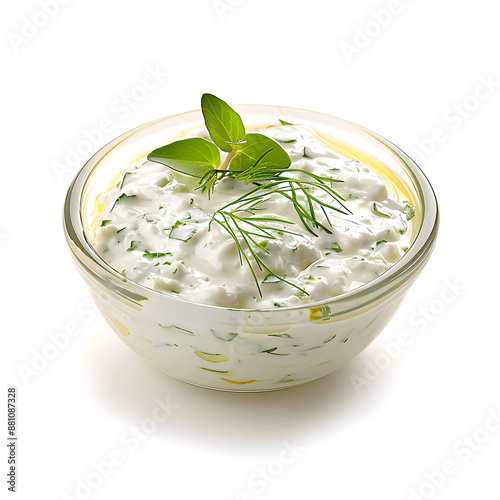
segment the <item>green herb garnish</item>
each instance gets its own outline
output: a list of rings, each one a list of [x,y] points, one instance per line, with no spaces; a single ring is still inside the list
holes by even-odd
[[[405,213],[407,222],[408,221],[411,220],[415,215],[415,208],[414,206],[406,205],[406,206],[403,212]]]
[[[101,224],[101,228],[102,227],[106,226],[112,222],[111,220],[103,220]]]
[[[136,249],[140,243],[140,241],[131,241],[130,247],[126,250],[128,251],[132,251]]]
[[[176,141],[153,151],[148,156],[148,160],[164,164],[177,171],[195,177],[202,177],[205,173],[218,167],[220,163],[220,153],[216,145],[203,138],[190,138]]]
[[[199,178],[200,182],[198,186],[203,191],[212,189],[217,181],[228,175],[235,176],[250,168],[255,167],[259,162],[259,170],[263,170],[269,167],[287,169],[291,163],[290,158],[277,142],[261,134],[246,132],[240,116],[226,103],[220,99],[210,94],[203,94],[201,102],[202,111],[206,127],[213,142],[200,138],[191,138],[176,141],[153,151],[148,155],[148,160],[161,163],[184,174]],[[219,150],[228,153],[222,165]]]
[[[201,105],[206,127],[214,143],[222,150],[226,152],[232,152],[235,145],[242,142],[245,136],[245,128],[240,116],[225,102],[218,98],[210,94],[203,94],[201,101]]]
[[[170,252],[160,253],[162,252],[150,252],[147,250],[143,253],[143,257],[147,258],[151,258],[151,259],[155,258],[159,258],[167,256],[172,256],[174,255]]]
[[[274,216],[261,216],[257,213],[265,209],[264,203],[274,197],[281,196],[291,203],[305,229],[315,237],[320,230],[332,234],[329,216],[337,212],[346,215],[350,212],[343,203],[345,199],[333,189],[333,183],[343,181],[313,174],[303,169],[290,169],[291,159],[282,147],[275,141],[264,135],[246,131],[240,116],[225,102],[210,94],[203,94],[201,102],[202,113],[211,141],[201,138],[192,138],[175,141],[151,152],[148,156],[148,160],[166,165],[174,170],[200,179],[197,187],[210,196],[218,182],[227,177],[256,186],[235,200],[228,203],[215,212],[209,224],[209,231],[212,223],[218,224],[231,236],[237,247],[241,264],[246,263],[252,274],[260,295],[262,296],[257,273],[265,271],[267,275],[262,282],[269,283],[281,281],[307,294],[304,289],[280,276],[268,267],[261,258],[262,250],[269,255],[265,241],[276,239],[285,233],[297,234],[289,229],[295,222]],[[169,233],[170,238],[187,241],[195,234],[197,227],[178,220]],[[315,216],[318,209],[326,216],[327,224],[320,223]],[[294,172],[301,174],[300,178],[286,174]],[[314,190],[323,191],[322,196],[315,196]],[[220,151],[227,153],[222,163]],[[280,119],[281,125],[293,125]]]
[[[291,163],[290,158],[277,142],[261,134],[253,133],[247,133],[240,117],[229,105],[220,99],[210,94],[203,94],[201,102],[202,112],[209,135],[213,142],[200,138],[191,138],[176,141],[153,151],[148,155],[148,160],[164,164],[177,171],[201,179],[198,187],[203,191],[213,189],[216,182],[226,176],[235,177],[248,169],[252,169],[258,166],[261,174],[268,169],[287,169]],[[222,165],[219,150],[228,153]]]
[[[337,253],[339,253],[343,252],[343,250],[340,246],[338,242],[334,242],[332,245],[332,250]]]

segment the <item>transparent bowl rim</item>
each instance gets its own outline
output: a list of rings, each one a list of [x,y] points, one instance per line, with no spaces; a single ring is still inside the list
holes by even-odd
[[[140,299],[155,296],[173,305],[177,302],[202,309],[228,311],[247,314],[256,312],[269,314],[330,306],[335,306],[336,316],[370,305],[413,281],[423,268],[433,250],[439,225],[439,212],[437,199],[429,180],[417,164],[404,152],[394,144],[378,134],[353,122],[325,113],[287,106],[259,104],[239,104],[232,107],[241,112],[250,112],[264,109],[270,114],[282,113],[287,111],[305,113],[313,118],[335,121],[340,125],[354,129],[359,133],[367,135],[379,142],[398,158],[414,184],[423,212],[421,226],[410,248],[401,259],[375,279],[346,293],[312,302],[277,308],[234,308],[200,303],[150,288],[125,278],[117,271],[102,260],[88,240],[84,230],[81,211],[87,179],[98,169],[101,161],[120,144],[133,140],[137,134],[162,123],[178,118],[201,117],[201,110],[197,109],[160,118],[134,128],[122,134],[98,150],[83,166],[76,174],[68,189],[64,204],[63,215],[64,233],[72,255],[87,272],[93,273],[82,257],[90,258],[99,270],[101,281],[127,290]]]

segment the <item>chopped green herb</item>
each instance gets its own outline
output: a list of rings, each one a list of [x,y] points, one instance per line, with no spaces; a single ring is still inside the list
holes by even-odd
[[[140,243],[140,241],[131,241],[130,247],[126,250],[128,251],[132,251],[136,249]]]
[[[343,250],[340,246],[338,242],[334,242],[332,245],[332,250],[337,253],[339,253],[343,252]]]
[[[406,220],[411,220],[415,215],[415,208],[414,206],[406,205],[404,212],[406,216]]]
[[[277,347],[272,348],[267,350],[262,351],[262,353],[271,353],[277,350]]]
[[[385,240],[379,240],[381,241],[377,241],[375,245],[375,247],[379,247],[377,246],[381,245],[388,242]]]
[[[283,143],[288,144],[297,142],[296,139],[293,139],[289,140],[279,140],[277,141]]]
[[[307,155],[306,151],[306,147],[304,147],[303,152],[303,157],[306,158],[311,158],[311,157]]]
[[[149,252],[147,249],[142,256],[146,258],[151,258],[151,259],[155,258],[159,258],[167,256],[172,256],[174,255],[170,252],[163,252],[165,253],[157,252]]]
[[[101,224],[101,227],[107,226],[109,224],[113,222],[110,220],[103,220]]]
[[[283,338],[291,338],[293,337],[289,334],[285,333],[286,334],[268,334],[268,336]]]
[[[327,343],[334,339],[335,337],[336,339],[336,334],[335,334],[333,335],[332,335],[328,337],[324,340],[323,339],[323,343]]]
[[[280,119],[279,118],[279,123],[280,121],[281,125],[293,125],[293,124],[284,120]]]

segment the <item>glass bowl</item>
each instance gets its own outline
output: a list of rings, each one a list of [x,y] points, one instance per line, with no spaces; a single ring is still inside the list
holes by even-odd
[[[209,388],[233,391],[260,391],[287,388],[317,379],[336,370],[367,347],[383,329],[399,307],[410,287],[424,267],[433,249],[438,229],[438,205],[430,183],[416,164],[402,151],[379,135],[350,122],[324,114],[293,108],[261,105],[234,106],[248,128],[278,124],[278,119],[307,126],[345,156],[358,159],[378,171],[395,190],[416,207],[411,246],[398,262],[371,282],[345,294],[313,303],[274,309],[235,309],[194,303],[141,285],[127,279],[101,259],[92,246],[99,208],[98,195],[107,190],[110,182],[131,163],[145,157],[152,150],[178,138],[194,128],[204,125],[200,110],[159,119],[136,128],[113,140],[94,155],[78,173],[69,188],[64,207],[64,226],[66,239],[75,264],[103,316],[120,339],[138,354],[169,375],[189,383]]]

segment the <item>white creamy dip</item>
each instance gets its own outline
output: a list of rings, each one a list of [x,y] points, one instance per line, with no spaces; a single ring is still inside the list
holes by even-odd
[[[291,168],[342,181],[332,184],[332,188],[345,199],[344,205],[352,213],[344,215],[333,210],[316,210],[317,220],[329,228],[331,233],[318,229],[315,237],[304,228],[290,201],[274,194],[261,205],[259,216],[273,215],[295,223],[285,227],[294,233],[281,232],[276,224],[276,238],[261,242],[269,254],[262,250],[259,255],[268,267],[298,288],[270,277],[265,270],[257,271],[262,297],[260,295],[249,266],[241,261],[234,239],[217,223],[209,224],[216,210],[255,187],[231,178],[221,179],[210,197],[196,188],[199,179],[178,173],[163,165],[147,161],[130,165],[116,186],[100,196],[98,201],[105,207],[100,215],[101,226],[95,232],[95,248],[102,259],[128,279],[153,289],[175,294],[190,301],[233,308],[263,308],[282,307],[314,302],[341,294],[373,280],[401,258],[411,243],[413,209],[406,200],[398,200],[381,176],[359,161],[346,158],[331,149],[306,128],[287,125],[257,130],[278,142],[292,158]],[[189,135],[209,138],[201,129]],[[302,173],[290,172],[287,176],[301,178]],[[318,191],[318,198],[325,195]]]

